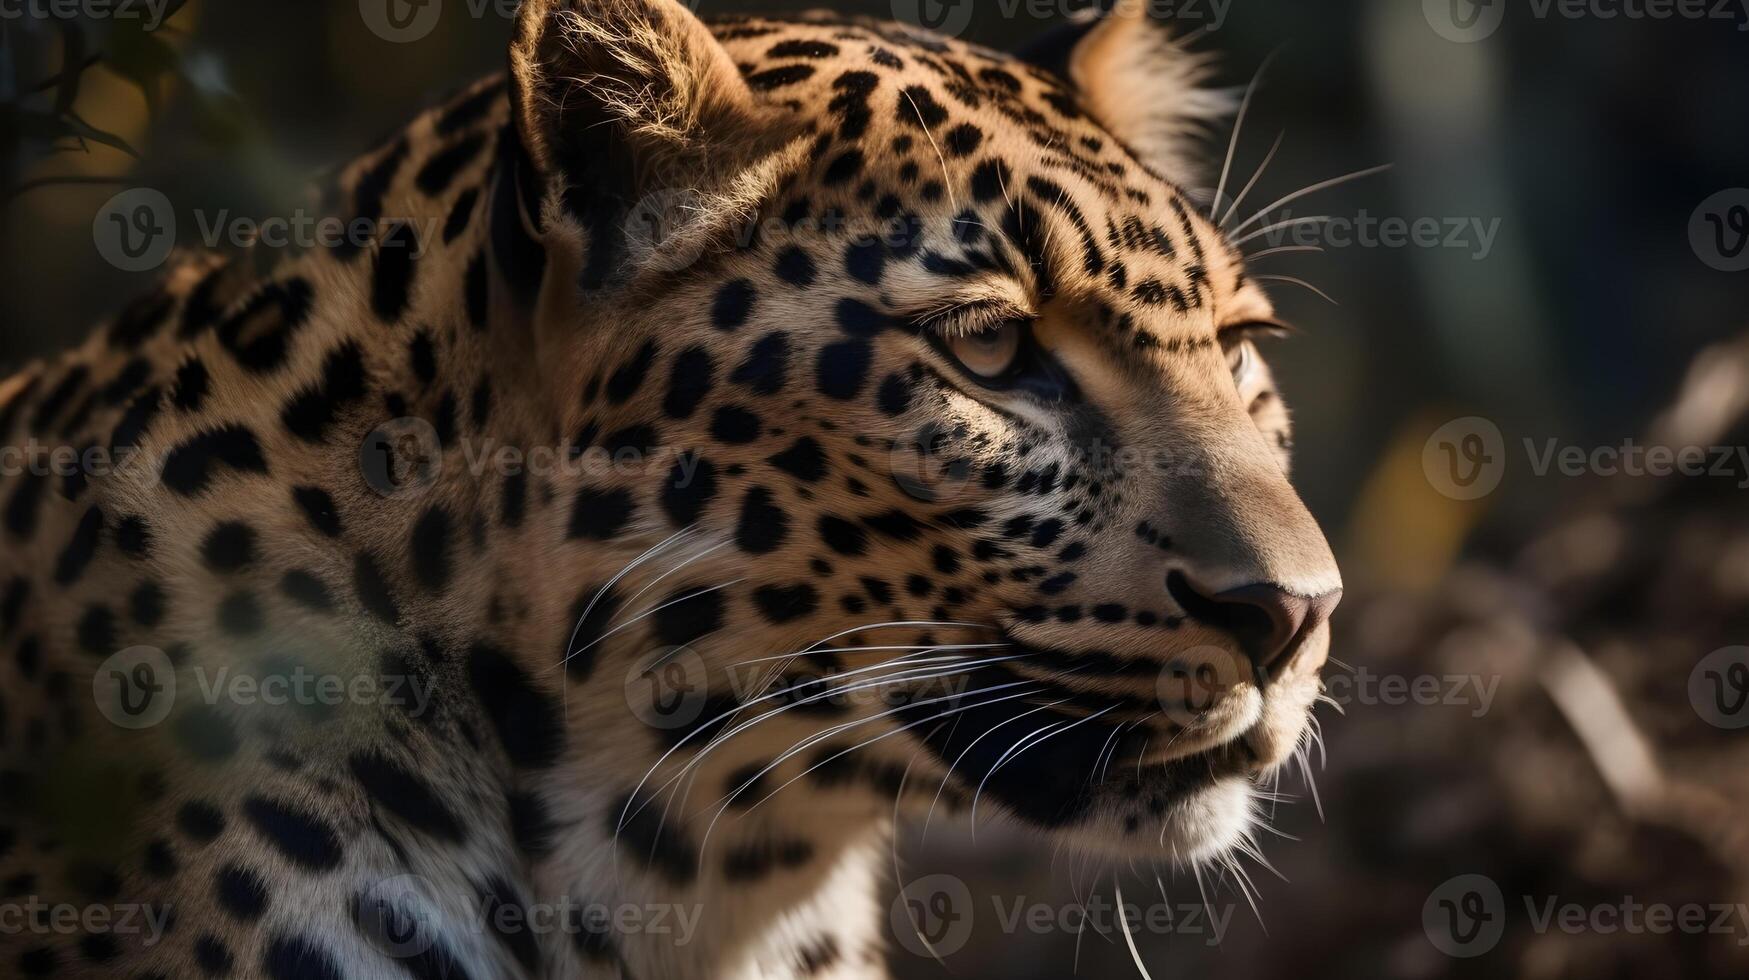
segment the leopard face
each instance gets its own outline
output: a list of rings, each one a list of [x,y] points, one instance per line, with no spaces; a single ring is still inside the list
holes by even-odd
[[[1187,91],[1138,107],[1133,90],[1183,83],[1201,67],[1136,17],[1114,17],[1079,39],[1063,76],[987,51],[882,24],[730,22],[707,38],[690,24],[648,20],[603,50],[561,16],[558,31],[531,28],[517,48],[535,168],[553,179],[539,222],[545,240],[576,241],[581,301],[542,295],[545,329],[576,350],[549,358],[561,386],[585,386],[584,410],[566,424],[615,450],[661,444],[689,448],[603,535],[683,533],[722,547],[677,574],[699,597],[676,591],[653,616],[727,622],[756,648],[785,693],[720,692],[751,645],[670,631],[699,655],[711,700],[688,751],[764,745],[726,794],[744,793],[798,752],[809,766],[900,772],[944,795],[1113,855],[1197,858],[1223,850],[1245,832],[1252,781],[1281,765],[1299,745],[1341,584],[1326,541],[1287,482],[1289,423],[1253,340],[1276,324],[1239,251],[1178,183],[1194,172],[1185,147],[1201,104]],[[603,119],[649,144],[613,170],[566,170],[575,139]],[[834,716],[834,692],[888,681],[906,697]],[[669,70],[601,91],[566,81],[664,61]]]

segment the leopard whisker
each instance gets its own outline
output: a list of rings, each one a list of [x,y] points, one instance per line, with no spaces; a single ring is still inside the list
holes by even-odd
[[[1266,207],[1231,230],[1231,234],[1236,234],[1280,208],[1309,195],[1387,171],[1393,168],[1393,164],[1382,164],[1319,182],[1287,195]]]

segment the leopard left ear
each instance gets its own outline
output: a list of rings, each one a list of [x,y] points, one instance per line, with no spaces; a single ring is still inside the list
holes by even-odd
[[[1236,104],[1231,92],[1209,87],[1214,61],[1209,54],[1191,52],[1172,32],[1170,23],[1151,17],[1147,0],[1118,0],[1107,13],[1092,10],[1016,54],[1022,59],[1060,75],[1073,86],[1085,109],[1116,137],[1126,143],[1141,160],[1172,181],[1194,187],[1206,182],[1207,150],[1203,142],[1212,126],[1231,114]]]

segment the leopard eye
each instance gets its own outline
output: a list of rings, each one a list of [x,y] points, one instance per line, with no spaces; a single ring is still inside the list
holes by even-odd
[[[1024,324],[1018,321],[1010,321],[987,328],[947,338],[946,344],[949,352],[965,370],[980,378],[992,380],[1003,377],[1015,367],[1022,345]]]

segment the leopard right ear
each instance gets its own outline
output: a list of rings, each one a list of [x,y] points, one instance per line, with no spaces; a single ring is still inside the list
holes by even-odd
[[[589,239],[578,281],[584,289],[601,289],[636,276],[641,256],[628,253],[625,227],[628,215],[653,201],[667,223],[664,238],[689,246],[744,217],[770,189],[779,168],[772,158],[791,146],[797,133],[785,114],[759,103],[725,49],[679,0],[524,0],[510,51],[513,109],[527,172],[540,184],[539,226],[574,225]]]

